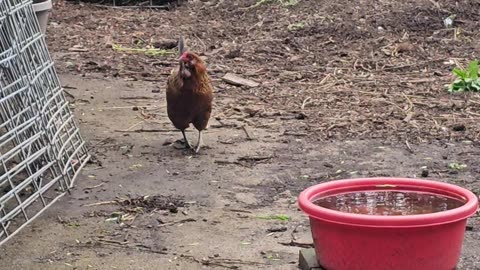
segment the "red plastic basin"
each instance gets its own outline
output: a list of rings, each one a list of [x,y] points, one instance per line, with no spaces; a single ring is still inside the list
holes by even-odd
[[[458,186],[434,181],[413,179],[395,178],[368,178],[333,181],[313,186],[303,191],[299,197],[299,206],[310,218],[311,229],[318,261],[326,270],[451,270],[455,268],[460,258],[467,218],[474,214],[478,208],[478,199],[475,194]],[[447,211],[428,214],[400,216],[380,216],[345,213],[320,207],[311,202],[319,198],[347,192],[376,189],[393,190],[398,189],[431,193],[448,196],[466,201],[466,205]]]

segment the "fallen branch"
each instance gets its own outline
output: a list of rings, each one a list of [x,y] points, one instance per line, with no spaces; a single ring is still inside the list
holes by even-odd
[[[244,126],[243,124],[242,129],[246,135],[248,140],[254,140],[254,138],[250,136],[250,135],[245,125]]]
[[[181,224],[189,222],[196,222],[196,220],[192,218],[189,218],[181,220],[178,221],[170,222],[162,224],[157,225],[157,227],[164,227],[177,224]]]
[[[279,242],[279,244],[286,246],[298,247],[303,248],[313,248],[314,246],[314,244],[312,243],[302,243],[291,240],[290,242]]]
[[[223,267],[229,269],[239,269],[239,267],[234,265],[266,265],[266,263],[260,262],[250,261],[246,261],[238,259],[218,258],[208,258],[198,259],[190,255],[185,255],[183,254],[179,257],[188,259],[206,266],[218,266]]]
[[[65,94],[66,95],[71,98],[75,100],[76,99],[74,95],[67,91],[68,90],[63,89],[63,91]]]
[[[377,72],[382,71],[389,71],[393,70],[406,68],[419,66],[430,63],[441,61],[445,61],[445,58],[436,58],[438,59],[433,59],[425,61],[413,63],[414,64],[410,64],[395,66],[385,67],[381,69],[377,70]]]
[[[410,145],[408,141],[408,140],[409,139],[405,140],[405,143],[407,148],[410,153],[414,153],[414,152]]]
[[[121,245],[125,245],[129,243],[128,241],[122,241],[124,242],[114,240],[106,239],[98,239],[97,241],[106,243],[115,244]]]
[[[253,212],[248,210],[240,209],[226,209],[224,210],[233,212],[242,213],[247,213],[252,214]]]
[[[86,187],[85,186],[84,190],[90,190],[100,187],[104,185],[104,183],[102,183],[94,186]]]
[[[306,105],[310,104],[311,103],[310,99],[311,101],[311,97],[308,97],[304,99],[301,106],[301,110],[304,110]]]
[[[274,158],[274,156],[246,156],[244,157],[240,157],[236,160],[240,162],[242,161],[247,162],[255,162],[268,160]]]
[[[143,244],[139,243],[128,245],[128,241],[126,241],[122,242],[113,240],[99,239],[100,240],[95,240],[89,243],[80,243],[76,245],[70,247],[83,248],[92,248],[92,246],[99,245],[106,245],[114,247],[122,248],[131,250],[138,251],[153,253],[158,254],[167,255],[168,253],[164,251],[154,249]]]
[[[105,201],[94,203],[82,205],[83,206],[87,207],[96,206],[107,205],[112,204],[116,204],[119,202],[115,200],[116,201]]]
[[[245,167],[249,168],[247,167],[250,167],[240,162],[236,161],[220,160],[215,160],[214,163],[222,165],[231,165],[229,164],[237,165]]]

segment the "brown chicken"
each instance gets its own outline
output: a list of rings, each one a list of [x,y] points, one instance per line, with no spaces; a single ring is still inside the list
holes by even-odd
[[[167,102],[167,112],[169,118],[175,127],[181,131],[187,148],[192,148],[185,134],[185,129],[192,124],[199,132],[197,145],[195,151],[197,154],[200,149],[202,142],[202,132],[207,126],[212,111],[213,89],[210,79],[207,73],[206,66],[203,60],[196,54],[185,50],[183,38],[181,36],[178,43],[179,55],[180,53],[179,66],[173,70],[168,79],[167,84],[166,96]]]

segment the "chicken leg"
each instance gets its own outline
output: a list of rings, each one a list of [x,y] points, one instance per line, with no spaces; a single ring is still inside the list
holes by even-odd
[[[201,147],[202,141],[202,134],[200,130],[199,131],[198,140],[196,150],[195,148],[195,153],[198,153]]]
[[[183,135],[183,136],[186,146],[187,149],[192,149],[192,147],[189,142],[186,136],[185,131],[183,128],[181,131]]]

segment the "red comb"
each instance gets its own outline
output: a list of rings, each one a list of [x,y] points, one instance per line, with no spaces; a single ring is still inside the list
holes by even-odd
[[[188,57],[187,58],[188,52],[185,52],[181,55],[181,59],[187,59]]]

